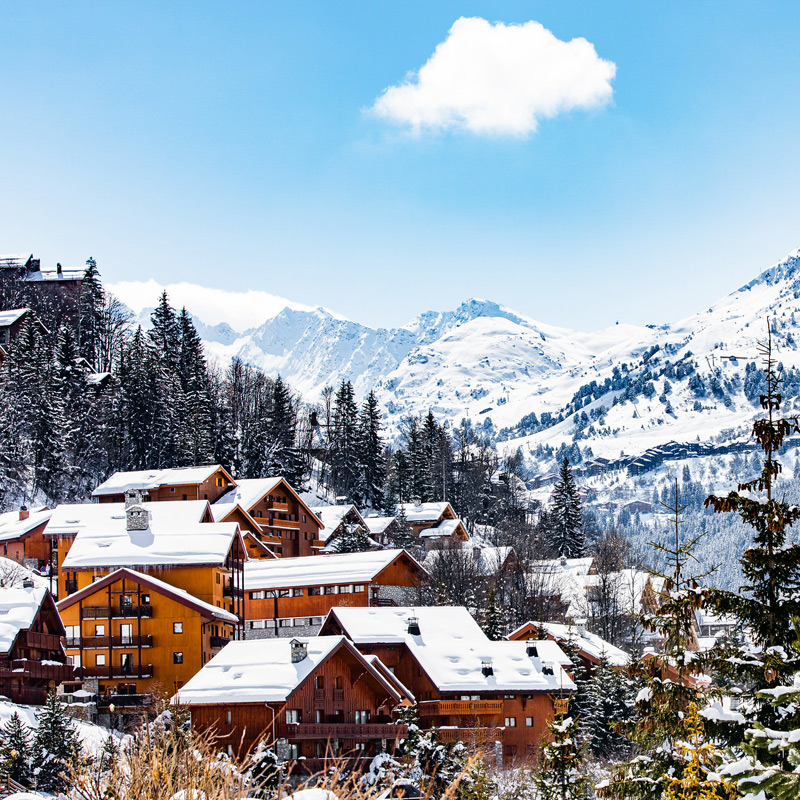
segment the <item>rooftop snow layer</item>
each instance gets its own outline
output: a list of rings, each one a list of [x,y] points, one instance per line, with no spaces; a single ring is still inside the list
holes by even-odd
[[[27,588],[17,587],[0,588],[0,653],[8,654],[20,630],[29,629],[32,624],[47,593],[47,589],[42,587]]]
[[[168,485],[189,485],[202,483],[214,474],[221,466],[217,464],[157,470],[125,471],[117,472],[97,487],[91,494],[95,497],[118,494],[131,490],[146,491]]]
[[[440,519],[450,505],[448,502],[430,502],[417,504],[410,503],[398,504],[402,508],[407,521],[417,523],[434,522]]]
[[[245,563],[245,590],[253,590],[337,584],[367,583],[405,551],[398,549],[392,549],[352,553],[337,553],[300,557],[263,560],[251,560]]]
[[[547,622],[536,622],[535,625],[540,629],[545,631],[558,642],[572,642],[577,647],[592,658],[599,660],[603,654],[610,665],[620,667],[627,666],[630,662],[630,655],[623,650],[607,642],[595,634],[585,629],[581,630],[576,626]]]
[[[0,311],[0,327],[6,327],[11,325],[27,313],[31,309],[27,308],[18,308],[20,309],[15,309]]]
[[[373,536],[383,534],[392,522],[396,521],[396,517],[391,516],[385,517],[373,517],[372,516],[363,518],[367,526],[370,536]]]
[[[13,511],[0,515],[0,542],[8,541],[12,541],[29,532],[38,526],[48,521],[51,517],[53,512],[49,509],[44,508],[36,511],[31,511],[27,519],[19,519],[19,511]]]
[[[275,488],[284,478],[279,477],[244,479],[237,481],[237,485],[220,497],[213,505],[212,511],[216,520],[225,517],[237,504],[249,512],[262,498]]]

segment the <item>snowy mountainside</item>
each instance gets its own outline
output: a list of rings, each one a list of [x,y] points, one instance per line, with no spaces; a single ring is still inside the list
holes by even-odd
[[[432,411],[453,427],[465,416],[509,449],[521,448],[531,462],[547,460],[561,444],[576,444],[606,458],[637,454],[667,442],[704,442],[745,437],[757,408],[756,341],[764,339],[767,317],[774,318],[780,358],[787,368],[800,366],[793,330],[800,307],[800,251],[796,251],[708,309],[673,324],[643,327],[621,324],[590,333],[554,327],[487,300],[470,299],[454,310],[424,312],[400,329],[373,329],[325,310],[291,303],[276,312],[276,303],[264,307],[259,325],[237,331],[234,320],[213,317],[211,325],[189,304],[210,357],[224,363],[235,357],[284,378],[309,401],[317,401],[322,388],[349,378],[361,396],[374,387],[384,405],[390,431],[394,432],[404,415]],[[128,302],[121,285],[114,288],[123,301]]]

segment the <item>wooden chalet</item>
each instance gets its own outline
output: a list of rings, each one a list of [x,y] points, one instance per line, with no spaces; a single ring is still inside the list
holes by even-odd
[[[0,255],[0,275],[12,277],[17,280],[32,284],[34,291],[47,296],[68,301],[75,307],[80,297],[86,266],[64,267],[58,262],[55,267],[47,268],[42,268],[41,261],[32,254],[18,254]]]
[[[57,549],[59,598],[64,598],[90,585],[94,581],[120,568],[129,567],[159,579],[215,607],[235,614],[243,626],[245,617],[244,598],[244,564],[247,559],[246,548],[238,525],[232,522],[216,523],[212,521],[209,504],[206,500],[179,502],[139,502],[138,494],[130,492],[125,503],[60,505],[54,510],[45,532]]]
[[[49,572],[51,564],[51,548],[50,541],[44,537],[44,532],[52,514],[51,509],[43,508],[32,511],[23,506],[21,509],[0,514],[0,555],[45,573]]]
[[[44,333],[48,332],[46,327],[38,318],[31,308],[22,308],[0,311],[0,367],[8,355],[12,343],[17,337],[25,322],[29,319]]]
[[[370,535],[368,526],[356,507],[351,504],[339,504],[341,505],[315,506],[311,507],[312,512],[318,517],[323,524],[323,529],[318,537],[325,543],[326,548],[330,547],[340,535],[346,532],[358,532]]]
[[[235,483],[229,473],[220,465],[205,465],[170,469],[117,472],[99,486],[92,492],[92,496],[101,503],[117,503],[124,502],[126,493],[137,490],[147,502],[202,500],[213,502],[227,492]]]
[[[454,544],[458,542],[468,542],[470,537],[462,521],[458,518],[449,502],[430,502],[417,504],[400,504],[397,509],[402,512],[413,534],[418,537],[428,549],[438,543],[448,542]]]
[[[566,703],[575,686],[567,672],[572,662],[553,641],[517,642],[490,641],[464,607],[350,608],[331,609],[321,630],[321,635],[346,635],[363,654],[375,656],[415,695],[422,727],[437,727],[441,741],[469,741],[479,745],[487,758],[495,758],[499,742],[504,766],[534,761],[557,704]]]
[[[392,516],[384,517],[372,516],[368,516],[363,518],[367,527],[369,536],[372,540],[385,547],[391,547],[396,540],[401,531],[401,527],[396,517]]]
[[[297,557],[313,555],[324,547],[320,534],[325,525],[283,477],[240,480],[224,495],[214,502],[211,510],[217,522],[236,520],[243,530],[250,530],[277,557]],[[249,525],[241,520],[244,512],[254,524]]]
[[[407,735],[407,726],[392,723],[394,710],[413,696],[394,677],[390,679],[343,636],[233,641],[201,669],[172,700],[189,708],[193,729],[212,732],[218,745],[232,755],[244,756],[262,738],[275,747],[280,758],[289,761],[292,773],[315,773],[324,769],[335,759],[351,759],[347,766],[366,768],[377,753],[394,751],[397,740]]]
[[[66,652],[75,668],[77,677],[98,696],[98,712],[105,713],[113,702],[117,713],[140,713],[153,705],[154,696],[175,693],[234,637],[239,621],[236,615],[152,576],[122,567],[72,594],[57,604],[65,626]]]
[[[310,635],[318,631],[328,610],[336,606],[381,606],[404,605],[417,599],[419,587],[427,576],[425,569],[404,550],[396,549],[354,553],[328,554],[287,559],[249,561],[245,566],[247,639],[275,635],[276,628],[280,636]]]
[[[61,682],[73,680],[74,670],[68,665],[62,642],[65,630],[52,596],[47,588],[34,586],[32,579],[25,579],[20,586],[0,588],[0,693],[15,702],[36,705],[44,703],[49,689],[57,687]]]
[[[528,621],[516,629],[506,637],[512,641],[536,640],[546,638],[556,642],[567,652],[572,652],[579,659],[585,674],[590,675],[603,657],[612,668],[625,669],[631,662],[630,654],[588,631],[582,622],[571,625],[557,623]]]

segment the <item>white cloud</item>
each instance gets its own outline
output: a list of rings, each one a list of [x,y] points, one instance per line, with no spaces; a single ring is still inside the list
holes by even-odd
[[[462,17],[453,24],[446,39],[438,45],[426,63],[403,83],[387,88],[375,102],[371,111],[388,121],[409,126],[416,132],[426,129],[465,129],[475,134],[523,136],[536,131],[538,119],[552,117],[561,112],[602,106],[610,100],[613,91],[610,83],[616,72],[615,64],[598,56],[593,44],[582,38],[562,42],[539,23],[532,21],[522,24],[489,23],[486,19]]]

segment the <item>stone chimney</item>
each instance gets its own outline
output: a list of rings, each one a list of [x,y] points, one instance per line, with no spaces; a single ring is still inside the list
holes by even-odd
[[[139,490],[127,490],[125,493],[125,508],[127,509],[134,505],[141,505],[143,501],[143,493]]]
[[[130,532],[137,531],[143,531],[149,529],[149,512],[141,506],[142,496],[141,492],[134,490],[125,493],[126,530]]]
[[[578,618],[575,620],[575,624],[578,634],[581,636],[585,636],[587,633],[587,629],[586,627],[587,623],[587,619],[583,618]]]
[[[26,505],[22,505],[19,510],[19,521],[27,520],[29,517],[29,511]]]
[[[297,663],[304,660],[307,656],[307,643],[293,638],[290,642],[291,654],[291,659],[292,663]]]

